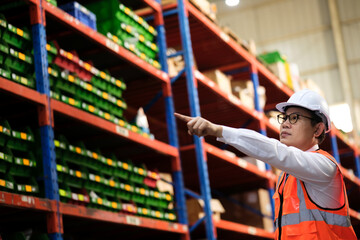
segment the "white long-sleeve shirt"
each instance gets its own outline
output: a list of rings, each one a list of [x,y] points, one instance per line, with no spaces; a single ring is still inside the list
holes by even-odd
[[[277,168],[286,172],[304,182],[306,188],[312,200],[320,206],[324,208],[337,208],[343,205],[339,200],[342,192],[341,173],[337,168],[336,164],[322,154],[311,152],[318,149],[318,145],[316,145],[306,151],[293,147],[289,147],[277,140],[265,136],[252,130],[231,128],[223,126],[222,138],[217,138],[217,140],[230,145],[247,155],[265,162]]]

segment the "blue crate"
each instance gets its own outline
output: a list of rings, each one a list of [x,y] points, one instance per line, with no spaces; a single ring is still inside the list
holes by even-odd
[[[96,15],[81,5],[77,2],[71,2],[58,7],[60,8],[74,17],[84,24],[95,30],[97,30],[96,23]]]

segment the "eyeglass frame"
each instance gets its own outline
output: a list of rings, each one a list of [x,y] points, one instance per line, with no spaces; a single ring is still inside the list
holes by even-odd
[[[299,117],[299,116],[310,119],[310,120],[314,120],[314,118],[302,115],[298,113],[284,114],[286,113],[281,113],[277,115],[277,120],[279,124],[283,124],[284,123],[289,119],[289,123],[293,125],[294,124],[298,121]],[[297,116],[297,118],[296,118],[295,122],[291,122],[290,120],[290,116],[293,115]],[[281,115],[286,117],[284,118],[282,118],[279,116],[282,116]],[[281,123],[280,118],[282,119],[282,121]]]

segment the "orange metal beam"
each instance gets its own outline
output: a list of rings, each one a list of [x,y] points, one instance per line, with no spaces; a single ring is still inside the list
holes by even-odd
[[[149,139],[144,137],[139,134],[135,133],[108,121],[94,115],[81,110],[61,102],[53,99],[51,99],[51,105],[53,110],[63,114],[94,126],[104,130],[118,135],[129,140],[143,145],[153,149],[163,154],[175,157],[178,157],[179,155],[177,148],[174,147],[160,141],[156,140]]]

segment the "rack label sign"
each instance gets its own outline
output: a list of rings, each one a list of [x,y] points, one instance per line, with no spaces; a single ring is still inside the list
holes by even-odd
[[[141,223],[140,219],[136,217],[130,216],[126,216],[126,222],[129,224],[139,226]]]
[[[127,137],[129,136],[129,131],[126,129],[122,127],[118,126],[116,126],[116,132],[121,135]]]

